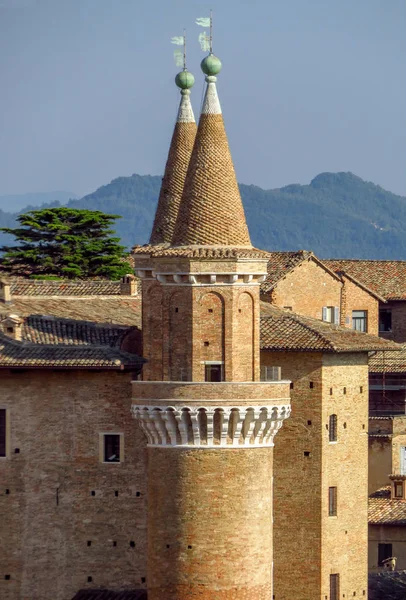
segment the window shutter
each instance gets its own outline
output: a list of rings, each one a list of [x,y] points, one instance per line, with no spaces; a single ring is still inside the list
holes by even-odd
[[[266,381],[266,369],[268,369],[264,366],[261,366],[260,369],[260,377],[261,381]]]
[[[322,319],[323,321],[327,321],[327,307],[323,307],[322,310]]]
[[[339,324],[339,307],[334,307],[334,324]]]

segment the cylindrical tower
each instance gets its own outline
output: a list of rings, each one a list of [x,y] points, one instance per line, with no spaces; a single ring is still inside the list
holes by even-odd
[[[133,413],[148,439],[148,600],[272,600],[272,447],[275,434],[289,414],[289,381],[260,382],[259,343],[259,285],[266,275],[267,253],[252,247],[226,135],[216,87],[216,78],[222,63],[211,54],[201,63],[208,85],[170,246],[149,246],[135,251],[136,271],[143,282],[143,317],[144,354],[149,363],[142,381],[133,382]]]

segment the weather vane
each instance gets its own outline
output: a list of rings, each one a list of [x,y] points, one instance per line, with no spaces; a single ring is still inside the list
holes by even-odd
[[[179,46],[183,46],[183,51],[177,48],[174,52],[174,57],[176,66],[183,67],[183,70],[186,71],[186,31],[185,29],[182,36],[176,36],[171,38],[171,43]]]
[[[204,52],[208,52],[213,55],[213,47],[212,24],[212,9],[210,12],[210,17],[200,17],[196,19],[196,24],[200,26],[205,28],[209,28],[209,36],[206,31],[202,32],[199,36],[199,41],[201,48]]]

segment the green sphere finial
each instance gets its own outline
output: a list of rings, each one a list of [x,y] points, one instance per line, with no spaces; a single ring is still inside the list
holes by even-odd
[[[218,74],[221,70],[222,66],[221,60],[213,54],[210,54],[202,60],[201,64],[201,68],[204,74],[210,76],[214,76]]]
[[[195,78],[194,77],[191,73],[186,70],[179,72],[176,76],[175,81],[176,85],[181,89],[184,90],[192,88],[195,82]]]

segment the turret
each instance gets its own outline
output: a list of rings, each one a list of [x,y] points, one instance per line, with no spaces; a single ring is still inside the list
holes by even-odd
[[[226,135],[216,88],[216,75],[222,67],[219,59],[210,54],[202,63],[207,83],[205,98],[170,247],[149,248],[149,257],[135,255],[137,274],[150,284],[145,302],[151,307],[143,324],[144,347],[148,348],[148,362],[143,381],[133,382],[133,413],[145,433],[148,446],[148,600],[245,600],[249,598],[272,599],[272,451],[274,436],[289,413],[289,381],[259,382],[259,285],[266,276],[267,254],[252,247]]]

